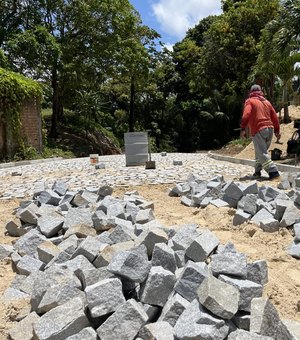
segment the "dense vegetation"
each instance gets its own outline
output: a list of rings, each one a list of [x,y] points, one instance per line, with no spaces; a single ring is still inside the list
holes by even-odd
[[[149,130],[154,140],[156,150],[179,151],[191,152],[196,150],[217,147],[232,139],[235,130],[239,125],[243,102],[251,83],[258,82],[264,86],[267,95],[278,109],[284,107],[284,121],[289,122],[288,103],[294,90],[292,86],[294,78],[298,73],[297,63],[299,60],[300,0],[222,0],[223,14],[205,18],[187,32],[184,39],[176,43],[172,52],[161,46],[158,33],[143,24],[138,13],[127,0],[64,0],[14,1],[0,0],[0,67],[20,73],[44,83],[44,107],[52,107],[50,137],[56,140],[59,124],[71,121],[84,132],[101,127],[102,132],[112,135],[122,144],[124,132]]]

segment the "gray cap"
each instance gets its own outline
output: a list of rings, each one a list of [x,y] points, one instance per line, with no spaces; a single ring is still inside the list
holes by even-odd
[[[257,91],[262,91],[261,86],[257,84],[255,84],[251,86],[250,91],[250,92]]]

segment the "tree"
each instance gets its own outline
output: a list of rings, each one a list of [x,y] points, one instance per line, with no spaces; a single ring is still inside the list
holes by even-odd
[[[57,121],[63,116],[63,108],[74,106],[74,99],[79,93],[81,89],[88,91],[89,89],[98,90],[107,80],[120,74],[121,69],[136,70],[136,66],[147,56],[147,51],[143,51],[142,39],[146,38],[150,42],[154,35],[154,31],[149,35],[141,25],[139,16],[127,0],[86,0],[82,1],[72,0],[59,0],[31,1],[9,1],[4,8],[5,12],[3,16],[7,23],[6,27],[14,27],[13,33],[4,35],[3,49],[10,54],[10,60],[15,70],[29,74],[50,83],[52,87],[52,104],[53,110],[51,136],[56,137],[56,129]],[[22,16],[18,15],[18,24],[15,24],[16,16],[21,12]],[[135,55],[135,62],[129,63],[129,59],[133,60]],[[131,52],[131,58],[127,55]],[[138,53],[139,49],[143,52]]]
[[[275,83],[280,90],[281,96],[278,92],[277,97],[280,97],[280,109],[282,106],[284,110],[284,123],[289,123],[290,121],[288,106],[289,104],[289,93],[292,92],[292,84],[294,76],[299,76],[299,68],[300,56],[298,49],[297,34],[294,34],[296,29],[293,23],[294,33],[285,37],[283,39],[283,34],[287,27],[291,27],[291,21],[288,19],[294,19],[297,15],[297,11],[294,15],[289,12],[292,8],[295,10],[300,8],[293,4],[289,1],[285,1],[279,11],[278,16],[271,21],[263,30],[259,47],[260,52],[255,66],[253,72],[253,77],[259,77],[265,85],[265,87],[271,98],[275,103],[279,101],[276,97],[274,91]]]

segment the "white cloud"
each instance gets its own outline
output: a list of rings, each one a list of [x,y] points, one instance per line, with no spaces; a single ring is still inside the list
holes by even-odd
[[[221,13],[221,0],[160,0],[151,6],[155,16],[161,27],[160,29],[171,36],[181,39],[185,36],[186,31],[191,27],[195,26],[201,19],[209,15]]]

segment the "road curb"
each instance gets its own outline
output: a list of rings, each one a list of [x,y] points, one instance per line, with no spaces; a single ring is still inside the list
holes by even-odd
[[[54,157],[56,158],[51,158],[32,160],[27,160],[14,162],[2,163],[0,165],[0,169],[2,169],[14,167],[28,165],[44,163],[56,161],[62,160],[64,158],[60,157]]]
[[[223,155],[216,154],[209,151],[208,154],[208,156],[216,160],[225,161],[237,164],[245,165],[254,167],[255,163],[255,161],[253,160],[237,158],[232,157]],[[295,166],[283,164],[280,164],[276,163],[276,165],[279,171],[284,172],[300,172],[300,168],[299,166]]]

